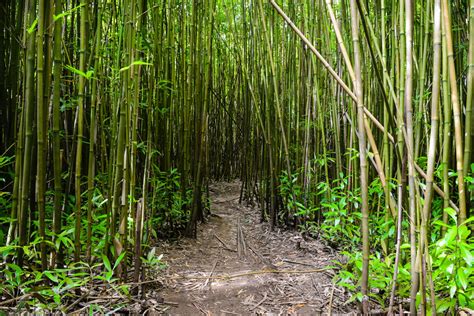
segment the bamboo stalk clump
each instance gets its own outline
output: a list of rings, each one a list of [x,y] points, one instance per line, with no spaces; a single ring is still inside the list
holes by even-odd
[[[4,104],[0,110],[0,179],[6,178],[0,197],[0,216],[6,218],[4,243],[15,251],[6,257],[20,267],[29,268],[29,247],[34,248],[38,269],[44,272],[73,262],[93,264],[104,257],[111,261],[122,260],[117,276],[125,280],[132,269],[135,283],[143,276],[144,258],[158,238],[182,235],[198,238],[198,225],[210,214],[209,183],[239,178],[242,184],[241,199],[257,204],[262,221],[268,221],[271,228],[293,228],[330,240],[355,239],[350,248],[359,251],[362,265],[358,282],[362,313],[369,313],[372,278],[377,262],[389,262],[386,302],[389,314],[395,312],[399,295],[407,296],[410,313],[435,313],[449,293],[439,286],[435,248],[453,226],[472,228],[469,223],[473,204],[473,185],[474,1],[428,0],[424,2],[332,0],[319,1],[207,0],[174,0],[62,1],[26,0],[1,3],[0,12],[6,16],[0,24],[0,98]],[[461,302],[463,282],[458,281],[454,298]],[[456,269],[468,263],[458,258]]]

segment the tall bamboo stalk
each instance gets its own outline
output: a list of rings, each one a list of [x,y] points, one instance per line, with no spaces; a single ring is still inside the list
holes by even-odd
[[[77,118],[77,138],[76,151],[75,174],[75,235],[74,243],[75,245],[75,261],[78,262],[81,260],[81,227],[82,199],[81,195],[82,157],[84,118],[85,96],[85,76],[79,76],[78,93]],[[86,58],[85,54],[87,42],[86,24],[88,0],[81,0],[80,31],[79,70],[86,74]]]
[[[54,24],[53,71],[53,88],[52,111],[52,137],[54,189],[53,224],[53,241],[54,243],[61,232],[62,220],[61,211],[62,193],[61,172],[62,168],[60,158],[60,152],[61,148],[60,141],[60,106],[62,59],[61,47],[62,29],[62,20],[57,18]],[[55,0],[55,15],[59,15],[62,11],[61,0]],[[52,263],[53,267],[57,262],[58,254],[53,252]]]
[[[39,236],[44,240],[41,244],[41,265],[43,270],[46,270],[47,259],[46,256],[45,229],[45,211],[46,161],[45,152],[47,144],[46,143],[46,126],[47,118],[45,117],[44,90],[44,81],[45,77],[44,68],[44,57],[43,53],[44,47],[43,43],[44,37],[45,9],[45,0],[39,0],[38,7],[39,16],[38,17],[38,29],[36,34],[37,54],[36,72],[37,84],[37,101],[36,99],[37,107],[37,175],[36,179],[37,195],[37,201],[39,217]]]
[[[441,61],[442,46],[441,41],[441,4],[440,0],[434,0],[433,47],[433,78],[431,108],[431,127],[428,154],[426,190],[425,191],[423,209],[421,213],[420,240],[420,246],[418,250],[418,257],[421,262],[426,262],[430,253],[425,253],[425,240],[428,240],[429,226],[429,222],[431,215],[431,209],[433,194],[433,190],[434,174],[436,158],[436,149],[438,142],[438,131],[439,119],[438,112],[440,93],[440,83]],[[423,291],[426,287],[426,279],[420,285]],[[436,315],[436,308],[432,308],[433,315]],[[422,306],[426,303],[422,300]],[[424,257],[424,261],[420,259]],[[427,268],[430,269],[429,265]]]
[[[27,44],[26,49],[25,80],[24,112],[24,154],[22,171],[21,184],[19,188],[21,199],[19,202],[18,228],[19,242],[20,246],[26,245],[28,238],[28,219],[30,187],[32,161],[33,141],[33,133],[34,105],[34,88],[35,44],[35,36],[34,32],[25,32],[26,40]],[[33,23],[35,14],[35,0],[29,0],[26,6],[25,25],[30,25]],[[23,262],[23,252],[21,247],[18,251],[18,261],[20,267]]]
[[[449,81],[451,94],[451,100],[453,112],[454,127],[455,133],[456,165],[458,183],[459,205],[459,222],[461,223],[466,220],[466,196],[464,178],[464,162],[463,157],[464,153],[461,121],[461,113],[457,83],[455,66],[454,61],[453,42],[451,24],[451,19],[447,0],[442,0],[442,5],[443,21],[445,29],[448,64]]]
[[[361,206],[362,218],[361,222],[362,244],[362,264],[361,291],[363,296],[362,303],[362,312],[367,315],[369,311],[369,300],[368,296],[369,292],[369,256],[370,252],[368,219],[369,215],[368,202],[368,180],[367,167],[366,144],[366,140],[364,122],[363,97],[363,92],[361,68],[361,62],[359,36],[359,13],[358,13],[355,0],[351,0],[350,4],[351,10],[352,42],[353,40],[354,60],[355,84],[354,90],[357,97],[357,120],[359,144],[360,174]]]

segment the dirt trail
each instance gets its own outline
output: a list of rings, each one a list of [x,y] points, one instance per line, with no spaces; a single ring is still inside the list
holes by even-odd
[[[258,211],[238,203],[240,182],[220,183],[211,186],[211,210],[212,214],[206,223],[199,226],[197,240],[183,239],[175,243],[166,243],[159,246],[163,259],[168,265],[163,282],[165,287],[160,293],[167,305],[165,315],[315,315],[331,311],[338,314],[351,312],[354,308],[343,304],[349,298],[343,290],[332,285],[333,270],[323,268],[334,264],[341,257],[330,248],[315,240],[305,241],[298,232],[286,231],[271,232],[267,223],[260,223]],[[237,249],[238,226],[245,243],[245,250],[242,244],[240,258]]]

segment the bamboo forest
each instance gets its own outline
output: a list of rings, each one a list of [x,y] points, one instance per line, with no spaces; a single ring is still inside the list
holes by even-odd
[[[0,13],[0,314],[110,315],[474,315],[474,71],[474,0],[1,0]]]

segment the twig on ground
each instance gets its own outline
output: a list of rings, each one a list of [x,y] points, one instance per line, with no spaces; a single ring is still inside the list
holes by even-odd
[[[210,273],[208,278],[206,280],[203,286],[204,287],[206,287],[208,284],[208,282],[210,286],[209,280],[210,282],[210,279],[212,276],[214,272],[218,262],[218,260],[216,260]]]
[[[74,307],[84,299],[90,294],[90,291],[87,291],[81,296],[77,299],[71,304],[65,308],[64,313],[66,313]]]
[[[238,218],[237,221],[237,248],[238,256],[241,257],[242,255],[246,256],[246,244],[242,228],[240,221],[240,218]]]
[[[286,263],[295,264],[302,265],[306,266],[315,267],[314,265],[307,263],[301,262],[285,259],[281,260]]]
[[[282,305],[292,305],[303,304],[307,304],[307,302],[305,301],[287,301],[285,302],[281,302],[277,304]]]
[[[234,315],[242,315],[234,312],[233,312],[225,310],[221,310],[222,313]]]
[[[317,293],[318,291],[319,293],[318,288],[319,287],[317,287],[313,276],[311,274],[311,278],[312,284],[313,286]]]
[[[22,300],[32,295],[31,293],[28,293],[21,296],[15,297],[11,299],[6,300],[2,302],[0,302],[0,306],[7,305],[11,303],[13,303],[17,301]]]
[[[265,291],[264,296],[257,304],[256,304],[250,308],[251,312],[253,310],[262,304],[267,298],[267,294]]]
[[[215,234],[214,233],[214,237],[223,245],[225,249],[233,252],[237,252],[236,250],[232,249],[231,248],[227,246],[227,244],[223,241]]]
[[[196,309],[197,309],[202,313],[205,315],[209,315],[208,314],[202,307],[200,307],[197,303],[193,302],[192,303]]]
[[[331,316],[332,316],[332,311],[333,299],[334,295],[335,285],[333,285],[330,296],[328,310],[328,315]]]
[[[260,262],[264,262],[266,261],[264,257],[253,248],[252,246],[248,245],[248,246],[253,253],[262,261]]]

